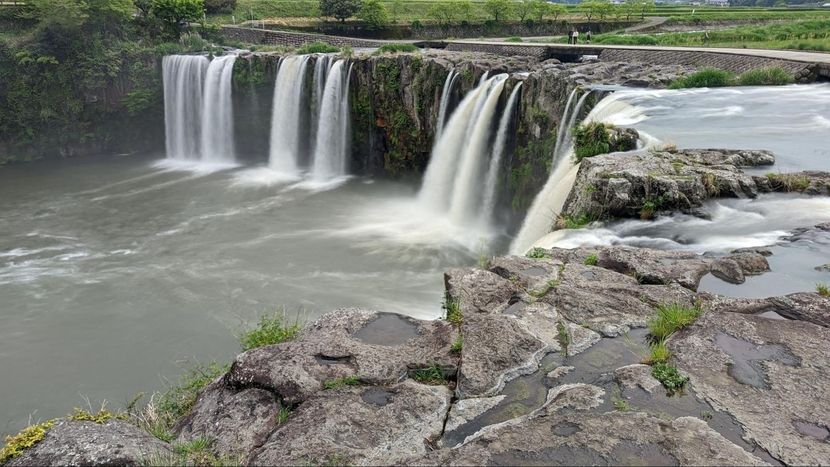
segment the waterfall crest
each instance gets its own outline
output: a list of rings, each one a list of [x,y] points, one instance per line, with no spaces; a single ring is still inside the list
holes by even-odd
[[[537,240],[548,233],[551,229],[553,220],[559,215],[575,180],[578,170],[578,166],[573,156],[574,148],[572,138],[572,129],[591,90],[587,92],[579,98],[576,104],[572,105],[578,91],[577,87],[570,95],[561,119],[553,156],[552,171],[543,188],[535,198],[524,220],[519,232],[510,247],[511,254],[524,254],[533,244]],[[585,120],[592,119],[593,111]]]
[[[443,87],[439,105],[439,110],[436,125],[436,129],[435,140],[437,141],[443,132],[444,126],[446,122],[446,114],[449,106],[449,102],[452,96],[452,90],[459,76],[459,75],[454,69],[449,71]]]
[[[227,163],[234,161],[233,116],[231,94],[231,78],[236,56],[231,54],[208,60],[206,56],[178,55],[165,56],[162,61],[162,67],[165,108],[165,128],[167,157],[173,160]]]
[[[289,175],[297,175],[299,171],[299,156],[301,152],[301,132],[304,124],[301,117],[304,103],[302,98],[308,59],[308,55],[287,57],[281,61],[275,81],[273,101],[269,156],[269,166],[276,171]]]
[[[430,211],[448,214],[452,223],[460,225],[478,221],[489,216],[483,214],[484,204],[482,200],[487,196],[482,190],[481,180],[487,176],[490,158],[494,157],[490,143],[499,100],[507,79],[507,74],[502,74],[484,80],[473,90],[464,97],[450,117],[440,137],[434,146],[417,202]]]

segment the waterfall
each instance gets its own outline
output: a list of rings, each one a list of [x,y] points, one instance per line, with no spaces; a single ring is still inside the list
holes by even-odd
[[[234,152],[233,115],[231,93],[231,84],[234,64],[237,56],[229,55],[215,57],[207,68],[204,87],[204,109],[202,114],[201,151],[201,160],[209,162],[233,162],[235,158]]]
[[[319,118],[322,105],[322,100],[325,89],[327,75],[333,64],[332,57],[328,55],[319,55],[316,60],[313,73],[311,100],[311,116],[309,141],[314,142],[316,139],[317,129],[319,125]]]
[[[168,158],[180,160],[198,160],[200,156],[199,149],[201,134],[200,127],[202,112],[202,94],[204,74],[209,62],[205,56],[172,55],[163,57],[162,63],[165,110],[166,153]]]
[[[166,151],[168,159],[208,162],[232,162],[234,158],[233,117],[231,94],[231,79],[236,56],[231,54],[217,57],[210,61],[204,56],[174,55],[164,57],[162,61],[165,110]]]
[[[448,109],[450,100],[452,96],[452,90],[456,81],[460,75],[454,70],[450,70],[445,81],[443,88],[439,106],[439,111],[436,126],[435,140],[437,141],[441,136],[446,120],[446,113]]]
[[[497,112],[499,99],[507,78],[505,73],[486,80],[466,95],[450,117],[439,139],[435,144],[419,195],[419,203],[431,211],[448,213],[452,222],[458,225],[463,225],[481,218],[482,201],[481,180],[486,176],[487,158],[492,155],[490,144],[494,119]]]
[[[482,215],[482,222],[486,225],[490,225],[495,214],[496,193],[498,182],[498,177],[507,141],[509,125],[513,116],[513,112],[522,83],[518,83],[511,93],[506,105],[499,124],[495,142],[493,146],[493,152],[487,174],[485,185]]]
[[[349,134],[350,116],[348,97],[349,79],[351,72],[351,66],[346,68],[347,60],[337,60],[329,70],[321,100],[314,150],[311,174],[313,179],[319,181],[326,180],[345,175],[347,171],[347,163],[350,146]]]
[[[304,104],[303,93],[307,64],[309,55],[287,57],[282,60],[276,76],[273,101],[270,143],[269,166],[276,171],[295,176],[299,170],[299,157],[301,153],[301,137],[303,124],[301,116]]]
[[[568,102],[561,118],[557,144],[554,150],[552,171],[544,186],[534,200],[526,215],[520,230],[510,247],[511,254],[524,254],[533,244],[537,240],[549,232],[552,226],[552,222],[560,213],[575,180],[578,168],[573,155],[572,129],[590,92],[583,95],[578,101],[576,105],[571,106],[576,90],[569,97]],[[585,120],[593,119],[596,108]]]

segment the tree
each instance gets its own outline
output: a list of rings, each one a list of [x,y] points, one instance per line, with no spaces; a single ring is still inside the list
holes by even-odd
[[[382,4],[380,0],[365,0],[362,4],[357,16],[366,23],[368,29],[373,30],[381,29],[387,26],[389,22],[389,16],[385,6]]]
[[[612,6],[609,1],[601,0],[590,0],[581,4],[585,10],[586,19],[590,21],[593,17],[602,21],[612,10]]]
[[[529,15],[533,13],[536,9],[535,0],[519,0],[514,2],[514,9],[520,21],[524,22]]]
[[[320,0],[319,5],[319,9],[321,16],[329,17],[333,17],[343,22],[348,18],[353,16],[361,9],[361,0]]]
[[[391,7],[389,8],[390,18],[393,23],[396,23],[399,19],[404,7],[403,0],[393,0],[391,3]]]
[[[641,15],[641,19],[644,19],[645,13],[655,10],[655,0],[638,0]]]
[[[565,12],[565,6],[559,3],[547,3],[547,14],[553,17],[553,21],[557,20],[559,16]]]
[[[204,12],[204,5],[203,0],[152,0],[152,6],[151,11],[153,16],[164,22],[171,32],[177,39],[182,30],[189,22],[200,20]]]
[[[499,22],[504,19],[509,15],[511,9],[511,5],[509,0],[486,0],[484,7],[485,11],[490,15],[495,22]]]
[[[427,13],[428,17],[435,19],[440,25],[447,26],[456,23],[460,16],[455,4],[455,2],[443,1],[445,2],[435,2],[430,8]]]

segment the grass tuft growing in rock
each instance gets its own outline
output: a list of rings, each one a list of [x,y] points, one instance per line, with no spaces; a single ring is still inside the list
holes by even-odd
[[[631,407],[628,401],[621,399],[615,399],[613,405],[614,403],[615,410],[623,412],[631,411]]]
[[[592,266],[596,266],[598,263],[598,255],[595,253],[591,253],[593,254],[588,255],[583,262],[583,264]]]
[[[354,375],[325,381],[323,385],[324,390],[328,390],[335,389],[346,386],[355,386],[360,384],[358,376]]]
[[[459,353],[462,351],[463,345],[463,338],[459,333],[459,335],[453,343],[451,347],[451,351],[455,353]]]
[[[550,258],[550,256],[545,249],[537,247],[533,247],[530,251],[527,252],[526,257],[534,259]]]
[[[243,460],[242,456],[233,457],[225,456],[216,456],[212,449],[213,440],[204,437],[200,437],[185,443],[177,443],[172,446],[174,454],[161,456],[148,459],[144,464],[148,467],[157,467],[174,465],[187,466],[238,466],[243,465]]]
[[[463,320],[463,316],[458,301],[448,296],[447,296],[444,303],[442,307],[445,311],[445,319],[453,325],[460,326]]]
[[[580,229],[588,225],[593,221],[592,217],[587,214],[582,214],[576,217],[572,216],[563,216],[558,219],[556,224],[557,228],[562,229]]]
[[[559,321],[557,324],[557,339],[561,346],[566,357],[568,356],[568,349],[571,342],[571,336],[569,332],[567,327],[563,321]]]
[[[706,68],[678,79],[672,82],[669,87],[671,89],[696,88],[707,87],[719,87],[730,86],[734,81],[735,77],[733,73],[727,71],[714,68]]]
[[[663,341],[658,342],[650,344],[650,354],[646,361],[646,363],[650,364],[663,363],[667,362],[672,356],[671,352]]]
[[[816,290],[819,295],[823,297],[830,297],[830,286],[827,285],[829,284],[823,283],[817,283],[816,286]]]
[[[442,368],[436,363],[435,363],[429,367],[414,370],[412,374],[412,378],[417,381],[425,384],[436,385],[442,385],[447,383]]]
[[[418,47],[412,44],[401,44],[395,43],[393,44],[386,44],[377,49],[376,54],[388,53],[411,52],[416,52],[420,49]]]
[[[0,465],[4,464],[10,460],[21,455],[27,449],[35,445],[44,439],[49,429],[53,427],[55,420],[49,420],[44,422],[30,426],[24,429],[16,435],[6,437],[4,446],[0,452]]]
[[[701,313],[700,306],[694,306],[690,307],[677,303],[670,304],[660,304],[657,308],[657,316],[651,319],[648,324],[648,328],[651,335],[656,341],[661,342],[678,330],[694,322]]]
[[[784,85],[794,83],[793,75],[779,67],[773,67],[771,68],[764,68],[747,71],[740,75],[737,79],[737,84],[741,86],[761,86]]]
[[[88,411],[76,407],[73,409],[73,413],[67,417],[69,420],[78,421],[87,421],[102,424],[114,419],[123,419],[127,418],[126,415],[120,414],[114,414],[102,408],[101,410],[94,414]]]
[[[592,122],[585,125],[579,125],[575,128],[574,133],[575,158],[577,162],[581,162],[585,158],[607,153],[610,151],[611,145],[610,138],[607,130],[609,127],[605,124],[597,122]]]
[[[810,181],[806,176],[798,174],[788,173],[779,174],[773,173],[769,173],[765,175],[773,187],[777,190],[789,192],[798,191],[802,191],[806,189],[810,186]]]
[[[677,368],[666,363],[658,363],[652,366],[652,376],[663,384],[670,394],[681,392],[686,382],[688,382],[689,378],[681,375],[677,369]]]
[[[269,345],[281,343],[294,338],[300,330],[301,326],[298,319],[292,324],[286,323],[285,314],[284,309],[281,314],[277,313],[271,316],[262,316],[258,324],[254,329],[244,332],[239,338],[241,346],[245,351]]]

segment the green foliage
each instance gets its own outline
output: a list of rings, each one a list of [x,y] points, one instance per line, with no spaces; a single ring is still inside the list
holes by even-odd
[[[668,348],[664,341],[658,341],[650,344],[650,354],[646,362],[647,364],[663,363],[667,362],[672,356],[671,352]]]
[[[598,255],[595,253],[590,253],[585,259],[583,263],[586,265],[595,266],[598,264]]]
[[[363,0],[360,9],[357,14],[358,17],[366,23],[367,29],[372,30],[382,29],[388,25],[389,21],[389,14],[384,4],[379,0]]]
[[[631,407],[628,401],[621,399],[615,399],[613,403],[616,411],[626,412],[631,410]]]
[[[694,306],[690,307],[677,303],[670,304],[660,304],[657,308],[657,315],[649,321],[648,326],[651,336],[658,341],[663,341],[676,331],[694,322],[701,313],[700,306]]]
[[[507,19],[513,10],[509,0],[485,0],[484,8],[488,15],[497,23]]]
[[[742,73],[737,80],[737,84],[741,86],[759,86],[782,85],[794,83],[793,75],[778,66],[772,68],[764,68],[752,70]]]
[[[664,199],[660,196],[652,196],[645,201],[641,209],[640,214],[640,218],[644,220],[652,219],[657,211],[662,208],[664,203]]]
[[[414,370],[412,374],[412,378],[421,383],[435,385],[442,385],[447,383],[442,368],[436,363],[435,363],[429,367]]]
[[[255,328],[245,332],[238,338],[243,350],[247,350],[280,343],[293,339],[297,335],[301,328],[300,322],[296,321],[292,324],[285,323],[285,311],[280,313],[276,313],[271,316],[263,316]]]
[[[670,89],[694,88],[707,87],[717,87],[730,86],[734,81],[734,74],[727,71],[713,68],[706,68],[704,69],[673,81],[670,85]]]
[[[592,222],[593,218],[587,214],[582,214],[578,216],[572,216],[568,215],[561,217],[557,220],[557,227],[561,229],[579,229],[583,228]]]
[[[463,316],[458,301],[454,299],[447,295],[443,304],[442,307],[445,311],[445,319],[452,324],[453,324],[459,327],[463,319]]]
[[[383,53],[397,53],[402,52],[407,53],[420,51],[418,47],[412,44],[400,43],[392,43],[390,44],[384,44],[383,46],[379,47],[376,53],[380,54]]]
[[[806,190],[810,185],[810,179],[804,175],[795,173],[785,173],[781,174],[769,173],[766,176],[773,188],[779,191],[792,192]]]
[[[152,0],[151,12],[153,16],[157,18],[163,22],[171,33],[178,37],[183,29],[187,26],[187,23],[197,21],[201,19],[204,11],[204,4],[203,0]]]
[[[550,256],[546,250],[538,247],[533,247],[526,255],[527,257],[536,259],[549,258]]]
[[[827,285],[829,284],[823,283],[817,283],[816,286],[816,291],[820,296],[825,297],[830,297],[830,286]]]
[[[531,0],[517,0],[512,3],[513,9],[520,22],[524,22],[536,9],[536,4]]]
[[[513,36],[506,39],[505,38],[505,42],[514,42],[519,43],[523,42],[523,38],[517,36]]]
[[[472,10],[472,5],[470,1],[466,0],[450,0],[432,3],[427,12],[427,16],[433,19],[443,26],[447,26],[459,23],[462,19],[469,22]]]
[[[575,155],[577,162],[581,162],[585,158],[607,153],[611,150],[611,145],[610,138],[607,130],[611,127],[599,122],[591,122],[585,125],[579,124],[574,131],[575,147]]]
[[[328,390],[335,389],[346,386],[352,386],[359,385],[361,380],[356,376],[348,376],[335,379],[325,381],[323,385],[324,390]]]
[[[287,421],[290,416],[291,412],[290,408],[285,406],[281,406],[278,412],[277,417],[277,424],[281,424]]]
[[[163,455],[158,457],[154,457],[145,460],[144,464],[148,467],[158,467],[175,465],[186,466],[238,466],[243,465],[243,460],[242,456],[216,456],[213,451],[214,440],[203,437],[199,437],[183,443],[176,443],[172,445],[173,451],[173,455]]]
[[[582,2],[583,12],[588,21],[595,20],[603,20],[613,11],[613,7],[608,0],[588,0]]]
[[[681,375],[677,369],[677,368],[666,363],[657,363],[653,365],[651,374],[656,379],[662,383],[667,390],[669,394],[673,394],[681,392],[686,382],[688,382],[689,378]]]
[[[453,343],[451,347],[451,351],[455,353],[459,353],[462,351],[463,345],[463,339],[461,335],[459,334],[455,341]]]
[[[301,55],[319,53],[328,53],[339,52],[340,50],[339,48],[330,44],[320,41],[316,41],[314,42],[308,43],[296,49],[295,52],[297,55]]]
[[[204,0],[205,11],[207,14],[228,13],[233,12],[237,5],[237,0]]]
[[[30,426],[24,429],[16,435],[6,437],[4,446],[0,452],[0,464],[4,464],[10,460],[21,455],[27,449],[35,445],[44,439],[48,431],[54,424],[56,420],[49,420],[38,424]]]
[[[74,408],[73,413],[67,417],[69,420],[78,421],[87,421],[99,424],[103,424],[114,419],[123,419],[125,416],[114,414],[106,410],[102,409],[95,413],[94,414],[88,411],[78,408]]]
[[[361,7],[361,0],[319,0],[319,12],[321,16],[328,17],[334,17],[342,22],[358,13]]]

